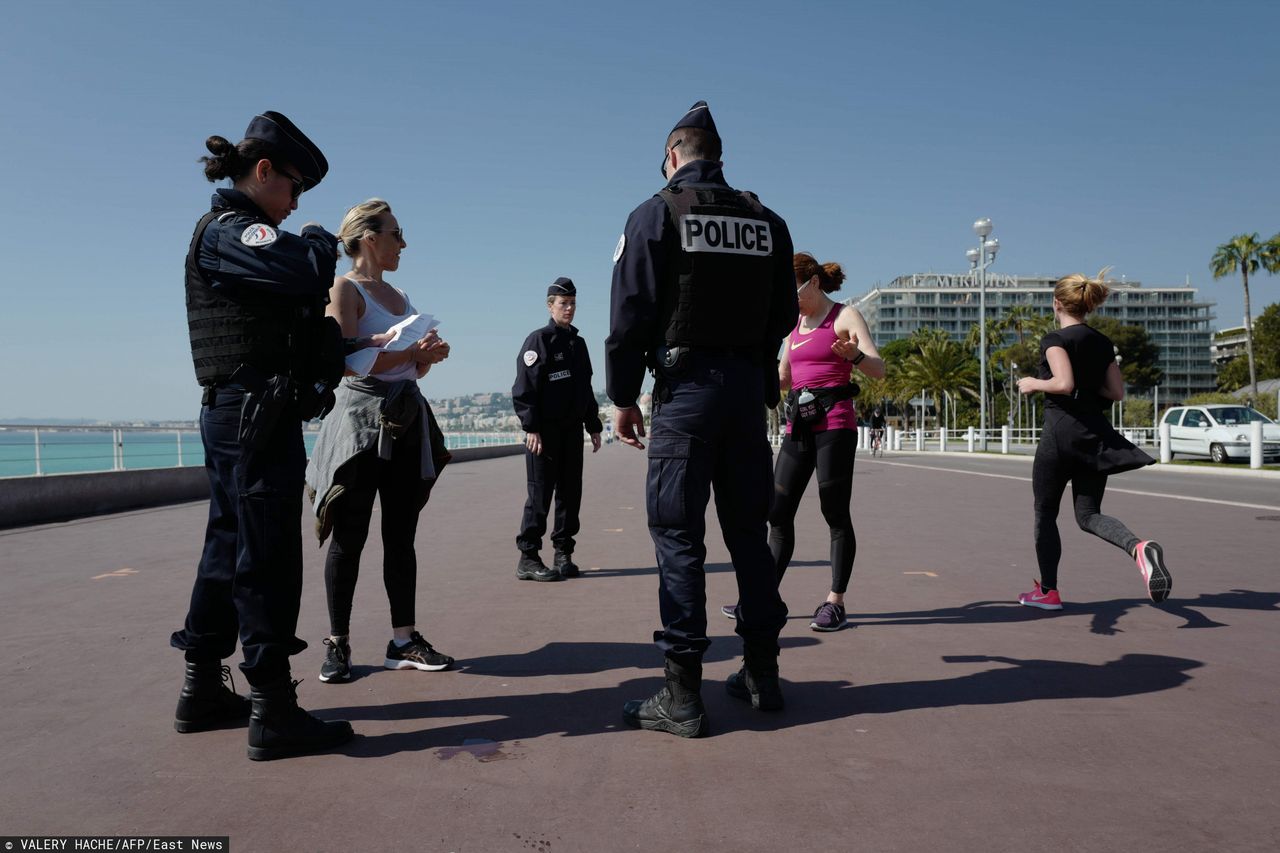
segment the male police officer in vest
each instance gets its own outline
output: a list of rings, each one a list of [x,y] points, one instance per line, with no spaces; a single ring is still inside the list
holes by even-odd
[[[602,427],[591,382],[592,370],[587,346],[571,323],[576,310],[576,287],[570,279],[561,276],[546,289],[550,321],[526,337],[517,362],[517,374],[512,390],[513,405],[526,435],[526,458],[528,493],[517,543],[521,554],[515,574],[522,580],[555,581],[580,575],[572,559],[579,522],[583,466],[583,429],[589,434],[594,454],[600,448]],[[553,567],[545,566],[539,555],[553,493],[555,497],[555,522],[551,537],[555,552]]]
[[[744,640],[744,666],[725,684],[728,692],[762,710],[779,710],[783,703],[778,678],[778,636],[786,618],[767,542],[766,522],[772,494],[771,452],[765,432],[765,406],[778,404],[776,355],[797,314],[791,239],[785,223],[751,194],[731,190],[722,174],[720,138],[706,102],[698,101],[678,122],[666,139],[662,168],[668,187],[632,211],[616,250],[612,287],[611,332],[606,344],[607,390],[616,407],[614,430],[622,442],[642,449],[643,421],[637,402],[646,365],[655,370],[647,487],[647,515],[659,565],[661,630],[653,636],[666,658],[666,684],[654,697],[626,702],[623,719],[630,725],[694,738],[708,732],[700,691],[703,655],[708,646],[704,565],[705,512],[713,484],[719,523],[736,572],[740,602],[736,631]]]
[[[307,647],[296,635],[302,579],[301,504],[305,457],[300,422],[322,413],[327,392],[342,376],[342,332],[323,312],[336,263],[336,238],[317,224],[305,225],[299,237],[277,229],[304,191],[318,185],[329,167],[321,151],[285,116],[269,111],[251,120],[243,141],[233,146],[223,137],[210,137],[207,146],[214,156],[204,158],[207,179],[231,178],[233,187],[215,191],[211,211],[197,223],[186,262],[186,299],[193,360],[203,395],[200,422],[212,495],[204,547],[184,628],[172,634],[171,645],[185,651],[187,673],[175,718],[177,731],[190,732],[249,722],[249,758],[260,760],[329,748],[353,737],[349,722],[323,722],[298,707],[288,658]],[[250,685],[250,702],[223,686],[222,660],[232,655],[238,638],[244,653],[243,671]]]

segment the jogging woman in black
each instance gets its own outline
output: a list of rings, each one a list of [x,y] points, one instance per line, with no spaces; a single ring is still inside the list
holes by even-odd
[[[1056,574],[1062,550],[1057,524],[1061,498],[1069,481],[1072,486],[1075,515],[1079,527],[1125,550],[1136,562],[1153,602],[1166,600],[1173,585],[1158,543],[1140,539],[1117,519],[1101,514],[1100,506],[1109,475],[1142,467],[1156,461],[1118,434],[1102,414],[1107,405],[1124,397],[1124,385],[1111,340],[1085,323],[1083,318],[1103,303],[1109,294],[1104,269],[1095,280],[1076,273],[1059,280],[1054,287],[1053,309],[1060,328],[1042,338],[1039,378],[1025,377],[1018,381],[1019,393],[1045,392],[1045,419],[1033,466],[1033,487],[1035,514],[1035,544],[1041,577],[1032,591],[1018,596],[1021,604],[1047,610],[1062,610]]]

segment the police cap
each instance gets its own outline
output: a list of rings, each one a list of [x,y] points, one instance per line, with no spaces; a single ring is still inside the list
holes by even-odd
[[[677,122],[671,132],[687,127],[705,130],[719,138],[718,131],[706,100],[698,100]]]
[[[572,280],[566,277],[558,277],[552,284],[548,286],[547,295],[549,299],[558,296],[576,296],[576,288]]]
[[[257,139],[271,144],[283,159],[287,160],[298,171],[306,190],[310,190],[320,183],[328,171],[328,163],[320,149],[283,114],[273,111],[267,111],[252,118],[244,135],[246,139]]]

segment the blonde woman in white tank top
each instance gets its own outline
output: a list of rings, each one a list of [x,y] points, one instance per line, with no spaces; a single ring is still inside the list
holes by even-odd
[[[349,623],[361,552],[367,537],[375,492],[380,499],[384,560],[383,573],[390,606],[393,637],[388,644],[384,666],[389,669],[440,670],[451,668],[454,659],[435,650],[416,629],[415,605],[417,568],[414,541],[419,513],[427,501],[433,480],[423,480],[419,473],[422,454],[432,452],[420,437],[424,431],[413,427],[394,440],[390,459],[380,457],[376,448],[363,450],[344,464],[350,467],[344,495],[332,505],[332,538],[326,558],[325,575],[331,630],[319,679],[325,683],[339,683],[351,680]],[[397,271],[401,252],[408,246],[399,223],[386,201],[372,199],[352,208],[345,217],[338,237],[353,262],[351,271],[334,279],[327,313],[338,321],[346,338],[380,333],[416,312],[407,294],[384,280],[384,273]],[[390,352],[364,351],[348,358],[348,375],[368,376],[388,382],[416,381],[449,355],[449,346],[434,331],[405,350]]]

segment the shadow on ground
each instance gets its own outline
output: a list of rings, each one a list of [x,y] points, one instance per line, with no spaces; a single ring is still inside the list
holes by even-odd
[[[1153,606],[1183,619],[1185,623],[1178,628],[1205,628],[1224,627],[1230,624],[1214,620],[1201,612],[1199,608],[1268,611],[1280,611],[1280,593],[1236,589],[1228,592],[1205,594],[1190,600],[1172,599],[1157,605],[1146,599],[1118,599],[1098,602],[1066,603],[1061,612],[1048,612],[1006,601],[981,601],[955,607],[923,611],[849,614],[849,628],[891,625],[973,624],[1009,623],[1087,615],[1091,617],[1091,631],[1096,634],[1111,635],[1122,632],[1118,625],[1120,619],[1131,610]]]
[[[722,685],[708,680],[703,687],[713,735],[738,730],[776,730],[860,715],[884,714],[932,708],[1005,704],[1041,700],[1112,698],[1163,691],[1181,686],[1190,679],[1189,671],[1203,665],[1200,661],[1159,655],[1129,654],[1101,665],[1055,660],[1023,659],[999,656],[947,656],[942,659],[952,663],[997,663],[999,667],[948,679],[857,685],[842,680],[783,684],[788,707],[781,713],[763,714],[724,695]],[[443,699],[325,709],[324,717],[350,719],[359,731],[361,721],[484,719],[404,732],[359,737],[342,751],[353,758],[375,758],[397,753],[446,748],[453,751],[464,744],[524,741],[550,735],[578,736],[630,731],[620,719],[623,701],[648,696],[662,685],[659,677],[629,679],[619,685],[568,692]],[[566,653],[572,654],[574,644],[564,644]]]

